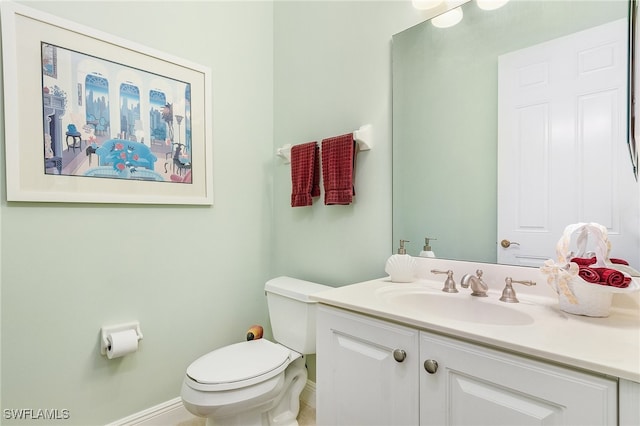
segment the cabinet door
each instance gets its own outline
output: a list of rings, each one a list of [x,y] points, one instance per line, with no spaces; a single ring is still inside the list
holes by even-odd
[[[493,426],[504,425],[615,425],[617,421],[617,381],[549,364],[422,332],[420,342],[421,364],[430,359],[438,362],[436,373],[430,373],[421,365],[420,393],[420,425],[489,425]]]
[[[619,379],[619,426],[635,426],[640,425],[640,406],[638,402],[640,399],[640,383],[622,379]]]
[[[316,412],[318,425],[368,425],[418,425],[419,379],[417,372],[419,368],[419,334],[416,330],[321,305],[317,313],[317,332],[316,379],[317,391]]]

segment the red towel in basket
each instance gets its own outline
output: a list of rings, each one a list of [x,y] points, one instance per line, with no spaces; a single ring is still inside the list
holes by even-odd
[[[579,270],[578,275],[585,281],[591,283],[600,283],[601,279],[600,275],[596,271],[591,268],[585,267],[580,267]]]
[[[291,149],[291,174],[292,182],[291,207],[311,206],[313,202],[313,197],[320,196],[319,178],[320,180],[319,147],[316,141],[293,146]]]
[[[609,268],[595,268],[583,266],[580,266],[578,274],[585,282],[610,286],[620,288],[624,288],[628,287],[631,281],[631,278],[627,277],[621,272],[617,270]]]
[[[571,262],[578,264],[580,266],[588,266],[596,262],[596,257],[592,257],[590,258],[573,258],[572,257]]]
[[[571,263],[572,261],[580,266],[588,266],[596,262],[596,257],[593,257],[589,258],[575,258],[571,259]],[[629,264],[626,260],[617,258],[610,258],[609,261],[613,264],[629,265]]]
[[[626,260],[622,259],[614,258],[610,258],[609,261],[614,264],[618,264],[625,265],[629,266],[629,264]]]
[[[326,205],[347,205],[351,203],[355,194],[354,183],[355,162],[357,151],[357,146],[352,133],[343,135],[322,140],[322,166],[323,182],[325,193],[324,200]]]
[[[600,277],[600,281],[599,284],[601,284],[619,288],[624,288],[628,287],[631,281],[631,278],[627,277],[621,272],[617,270],[608,268],[588,268],[596,271]]]

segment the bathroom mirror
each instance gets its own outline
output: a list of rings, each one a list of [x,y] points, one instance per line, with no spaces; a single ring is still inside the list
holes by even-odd
[[[433,237],[431,248],[439,258],[496,263],[501,249],[498,233],[500,179],[508,178],[498,164],[499,57],[560,39],[617,21],[624,21],[624,47],[618,52],[624,62],[625,79],[615,97],[616,106],[610,118],[616,122],[616,156],[606,153],[608,170],[620,171],[624,183],[613,201],[634,200],[635,216],[627,219],[616,216],[621,208],[610,204],[611,196],[591,196],[605,217],[587,220],[612,225],[611,236],[614,256],[640,262],[638,229],[640,225],[637,210],[639,190],[627,144],[628,118],[628,17],[632,9],[627,1],[522,1],[512,0],[498,10],[482,11],[473,0],[463,5],[463,20],[451,28],[435,28],[428,20],[393,36],[393,225],[394,253],[400,239],[408,240],[407,253],[417,255],[423,248],[425,237]],[[546,181],[535,166],[540,158],[533,156],[522,160],[512,175],[529,184],[523,194],[528,197],[532,185],[559,187],[570,193],[574,190],[564,182]],[[542,211],[549,222],[558,221],[565,225],[586,220],[557,207]],[[619,222],[630,222],[634,234],[629,245],[616,251],[615,235]],[[597,179],[599,170],[575,170],[582,183]],[[552,231],[553,242],[539,260],[555,257],[555,244],[563,231]],[[592,119],[589,135],[594,135],[595,123]],[[537,266],[532,263],[502,262],[506,263]],[[525,213],[538,209],[535,203]],[[519,250],[516,240],[510,250]],[[563,154],[567,156],[578,155],[576,151]],[[531,233],[541,233],[540,229],[532,228]],[[527,136],[526,127],[519,132]],[[572,143],[579,143],[582,139],[576,138]],[[523,175],[525,169],[533,175]]]

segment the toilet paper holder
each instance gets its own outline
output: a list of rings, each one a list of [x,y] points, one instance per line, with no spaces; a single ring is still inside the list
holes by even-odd
[[[108,345],[108,336],[111,334],[128,330],[134,330],[136,333],[139,342],[143,337],[140,328],[139,322],[131,322],[117,325],[107,326],[103,326],[101,329],[101,354],[106,356]]]

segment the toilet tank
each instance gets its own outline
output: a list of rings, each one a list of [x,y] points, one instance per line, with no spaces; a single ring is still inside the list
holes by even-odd
[[[269,314],[274,338],[277,342],[297,352],[304,354],[314,354],[316,347],[316,308],[317,302],[310,300],[309,295],[331,289],[332,287],[284,276],[267,281],[265,285]]]

